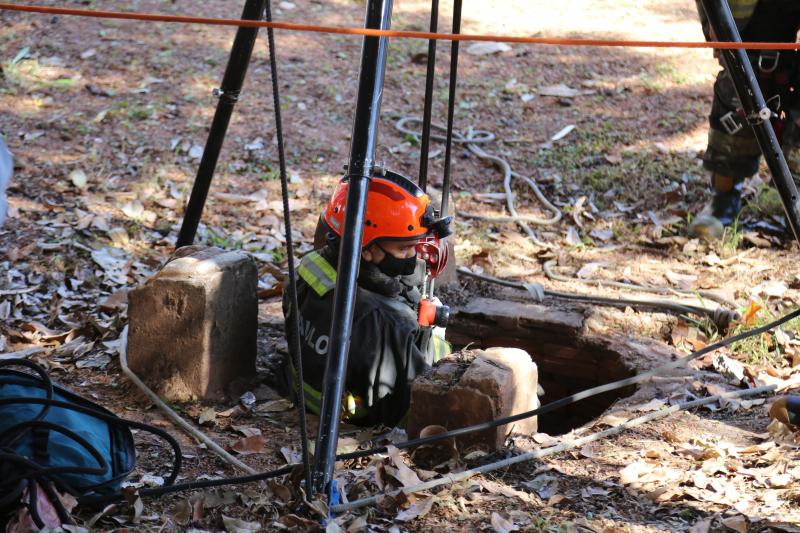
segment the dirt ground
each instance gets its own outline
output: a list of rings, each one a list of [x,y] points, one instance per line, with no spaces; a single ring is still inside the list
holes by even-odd
[[[127,321],[125,292],[150,277],[171,254],[216,104],[212,91],[221,81],[235,29],[0,12],[0,131],[15,156],[15,174],[9,189],[10,216],[0,231],[0,356],[19,352],[47,366],[55,379],[123,416],[164,427],[180,440],[186,458],[181,480],[215,478],[238,473],[166,421],[119,371],[119,336]],[[544,284],[548,289],[617,297],[643,296],[698,301],[699,291],[709,291],[743,316],[727,333],[740,332],[776,317],[800,302],[797,245],[780,230],[782,221],[764,169],[749,184],[741,225],[713,244],[687,238],[686,227],[707,202],[707,175],[701,166],[712,83],[719,66],[709,50],[522,46],[479,56],[462,43],[455,123],[456,131],[488,130],[497,138],[482,148],[505,158],[516,172],[534,178],[563,217],[555,224],[531,226],[544,245],[537,245],[513,225],[463,215],[506,216],[501,173],[460,144],[454,149],[452,193],[456,211],[456,255],[459,265],[490,276]],[[768,398],[679,413],[598,442],[402,501],[384,498],[379,505],[341,516],[327,531],[533,531],[537,532],[800,531],[800,467],[793,437],[768,420]],[[285,269],[286,257],[266,39],[260,39],[226,139],[198,237],[198,243],[252,252],[261,266],[260,353],[255,410],[238,418],[229,412],[236,402],[211,407],[193,403],[176,406],[181,414],[224,445],[233,446],[259,429],[261,447],[241,459],[260,471],[298,460],[297,412],[269,388],[272,364],[286,349],[274,267]],[[293,221],[298,255],[310,249],[317,216],[347,161],[361,40],[357,37],[281,32],[276,34]],[[663,40],[702,40],[693,1],[488,0],[465,3],[463,32]],[[200,491],[145,501],[142,509],[126,505],[78,514],[84,527],[99,530],[195,531],[308,530],[319,526],[312,506],[301,505],[291,478],[267,484]],[[757,337],[720,352],[745,368],[741,385],[730,384],[708,357],[691,370],[646,385],[598,419],[566,435],[511,439],[508,450],[490,455],[467,454],[436,471],[456,471],[609,427],[662,406],[732,388],[774,383],[789,391],[800,359],[797,324],[789,323],[778,333]],[[419,173],[419,140],[395,128],[399,118],[422,115],[427,42],[397,39],[390,42],[377,160],[412,177]],[[577,305],[548,300],[544,304],[579,310],[588,333],[657,341],[677,355],[702,347],[724,335],[707,320],[632,309]],[[385,473],[409,470],[420,479],[430,474],[406,454],[339,466],[351,500],[410,482]],[[238,18],[241,1],[41,1],[46,5]],[[346,26],[363,25],[363,1],[313,0],[275,5],[276,20]],[[134,486],[157,485],[168,469],[164,444],[140,434],[139,465],[131,480]],[[443,291],[456,308],[480,294],[525,301],[525,292],[499,289],[462,277]],[[428,2],[397,0],[393,28],[423,30],[428,26]],[[445,122],[449,42],[438,45],[433,121]],[[546,218],[551,214],[521,180],[513,181],[519,213]],[[444,148],[431,144],[429,178],[433,188],[441,187]],[[668,293],[655,296],[598,284],[601,280],[658,286]],[[345,427],[343,447],[367,446],[373,432]],[[447,31],[452,2],[444,1],[440,29]]]

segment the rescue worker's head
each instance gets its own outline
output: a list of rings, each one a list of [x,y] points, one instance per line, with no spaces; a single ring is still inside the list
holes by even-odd
[[[413,273],[416,267],[416,246],[423,237],[434,234],[442,238],[450,234],[449,227],[451,217],[438,218],[430,202],[430,197],[409,179],[390,171],[371,179],[368,193],[362,242],[362,260],[378,265],[382,272],[390,276],[407,275]],[[324,214],[324,221],[336,237],[341,237],[344,224],[345,208],[348,186],[348,182],[342,179],[337,186]]]

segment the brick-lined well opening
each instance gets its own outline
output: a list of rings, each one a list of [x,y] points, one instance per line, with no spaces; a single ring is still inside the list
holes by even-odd
[[[635,371],[625,363],[635,357],[636,344],[617,338],[584,334],[584,315],[580,312],[557,310],[542,305],[478,298],[453,313],[447,331],[448,340],[457,347],[486,348],[496,346],[521,348],[529,353],[538,367],[539,381],[545,392],[541,400],[543,404],[589,388],[634,375]],[[631,386],[587,399],[540,417],[538,423],[539,431],[554,435],[563,434],[596,418],[618,399],[631,395],[636,388]]]

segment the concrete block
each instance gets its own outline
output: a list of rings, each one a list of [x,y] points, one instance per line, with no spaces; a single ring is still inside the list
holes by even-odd
[[[468,426],[535,409],[539,406],[537,393],[538,381],[537,367],[528,353],[517,348],[491,348],[457,354],[445,358],[432,369],[415,379],[412,385],[408,427],[409,436],[414,439],[427,425],[440,425],[450,429]],[[485,431],[456,438],[460,448],[477,447],[487,450],[500,449],[509,433],[534,434],[537,430],[537,418],[533,417]]]
[[[257,266],[247,253],[210,248],[196,249],[183,251],[144,284],[129,293],[128,361],[130,368],[160,395],[172,401],[203,400],[222,400],[236,382],[250,381],[254,376],[257,342]]]

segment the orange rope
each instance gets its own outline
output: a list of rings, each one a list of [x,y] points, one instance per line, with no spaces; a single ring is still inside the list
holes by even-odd
[[[109,19],[119,19],[158,22],[245,27],[268,28],[305,32],[383,37],[468,41],[483,41],[528,44],[571,46],[616,47],[679,48],[749,49],[766,50],[800,50],[800,43],[748,42],[723,42],[612,40],[597,39],[542,37],[521,37],[498,35],[434,33],[415,31],[384,30],[302,24],[285,22],[275,22],[167,15],[142,13],[63,8],[32,5],[19,5],[0,2],[0,10],[27,12]]]

